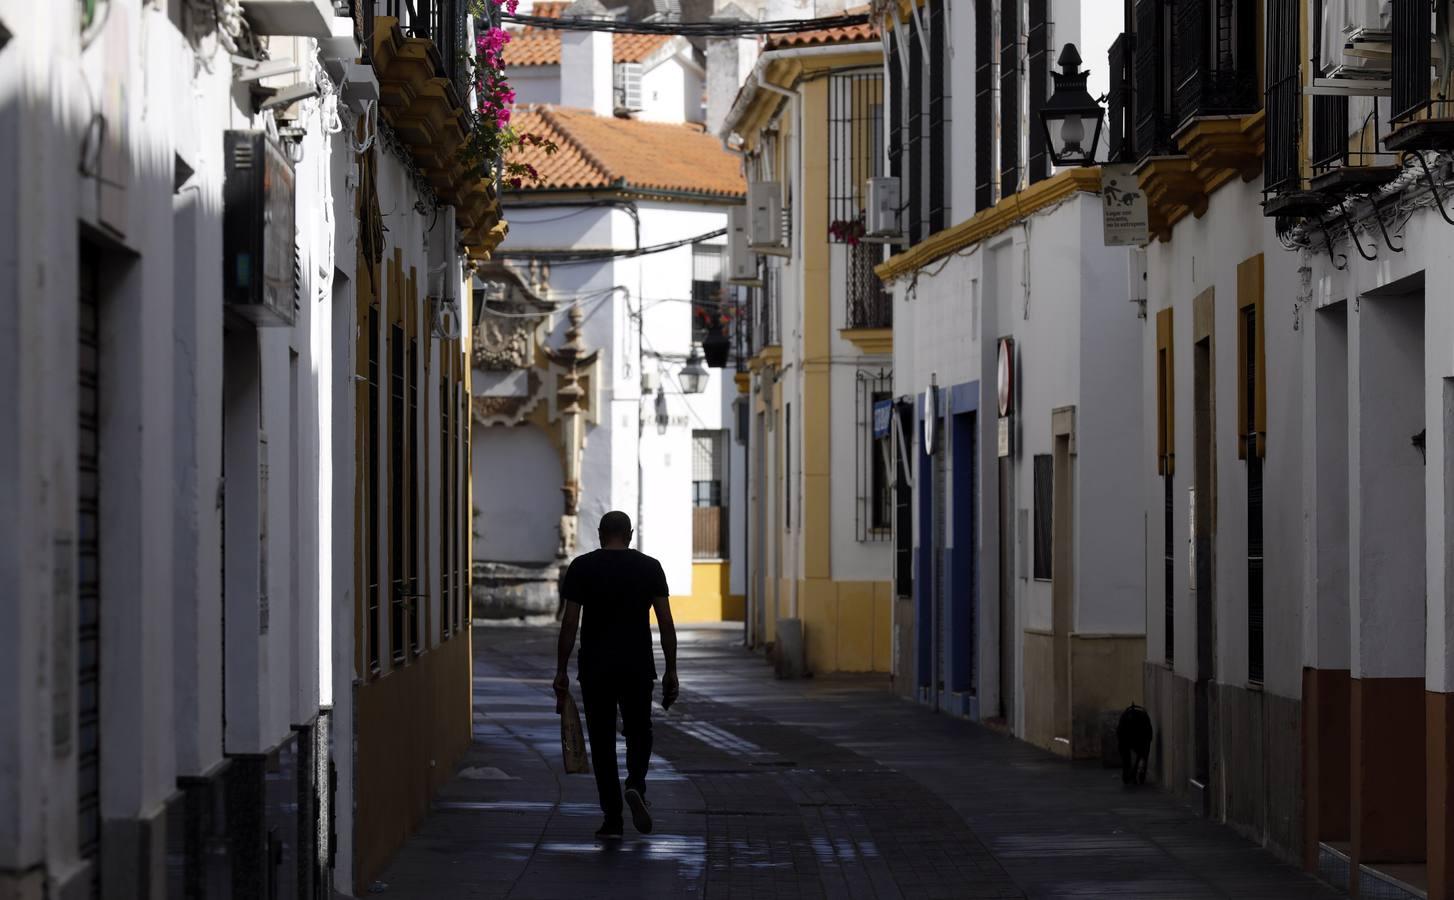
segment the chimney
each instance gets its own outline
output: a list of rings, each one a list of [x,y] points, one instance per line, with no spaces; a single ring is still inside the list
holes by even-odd
[[[611,32],[562,30],[561,35],[561,102],[563,106],[587,109],[600,116],[612,116],[614,109],[613,86],[613,41]],[[598,0],[577,0],[562,12],[562,19],[571,17],[606,19],[611,17]]]
[[[707,88],[706,131],[711,134],[718,134],[740,88],[752,70],[757,58],[757,44],[754,40],[738,38],[715,38],[708,40],[706,48],[706,82]],[[750,21],[752,17],[735,4],[729,3],[711,16],[711,21]]]

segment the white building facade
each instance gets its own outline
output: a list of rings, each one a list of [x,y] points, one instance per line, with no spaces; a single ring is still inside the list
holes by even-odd
[[[374,836],[401,830],[353,790],[372,755],[387,756],[396,773],[415,764],[367,742],[369,663],[359,658],[356,568],[361,465],[355,408],[368,341],[356,310],[369,208],[407,209],[409,221],[391,220],[387,249],[439,279],[429,295],[458,297],[467,253],[483,259],[490,226],[421,189],[409,148],[371,104],[391,70],[368,64],[399,24],[360,4],[351,18],[335,18],[328,4],[130,4],[110,2],[36,10],[18,2],[0,5],[6,39],[0,49],[0,305],[8,324],[0,333],[10,373],[0,390],[6,522],[0,557],[7,588],[0,615],[8,671],[0,679],[0,706],[10,723],[0,745],[0,894],[21,897],[252,897],[344,894],[386,861]],[[467,490],[468,479],[430,480],[442,441],[437,403],[416,421],[431,456],[416,455],[424,502],[440,502],[443,489]],[[426,345],[418,370],[438,373],[462,347],[420,296],[412,307]],[[443,597],[437,589],[421,604],[420,660],[439,642]],[[459,641],[457,730],[468,743],[468,637]],[[438,559],[444,536],[417,519],[419,558]],[[448,236],[413,208],[438,203]],[[447,742],[420,741],[448,761]],[[463,11],[451,25],[469,34]]]
[[[560,151],[522,155],[541,172],[541,181],[507,192],[503,200],[512,217],[511,247],[500,257],[508,268],[481,272],[476,303],[474,465],[477,478],[492,479],[501,471],[530,473],[486,497],[478,490],[474,546],[477,608],[486,616],[556,611],[558,574],[573,556],[596,547],[595,525],[606,511],[619,508],[634,519],[639,549],[662,560],[678,621],[740,619],[743,523],[735,516],[743,451],[736,441],[731,369],[705,367],[702,348],[713,334],[722,346],[734,306],[724,283],[727,207],[743,196],[735,159],[688,121],[676,99],[647,101],[637,114],[611,102],[610,33],[553,33],[557,64],[518,64],[515,52],[534,61],[542,36],[527,32],[506,48],[510,71],[555,70],[564,105],[538,104],[517,108],[516,127],[551,139]],[[565,372],[559,352],[575,348],[581,398],[578,417],[559,394]],[[646,36],[662,54],[691,53],[685,41]],[[700,81],[678,65],[662,63],[675,79],[700,95]],[[641,40],[643,36],[616,35],[617,48]],[[701,383],[682,375],[690,363]]]

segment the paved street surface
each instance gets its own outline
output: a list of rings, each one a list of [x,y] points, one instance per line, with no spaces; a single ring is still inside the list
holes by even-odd
[[[388,898],[807,897],[902,898],[1136,897],[1141,898],[1307,898],[1340,896],[1223,827],[1202,820],[1151,788],[1123,789],[1117,770],[1063,762],[1045,752],[967,722],[937,715],[889,695],[886,679],[842,676],[779,683],[761,658],[741,649],[738,628],[684,630],[681,650],[682,701],[666,715],[657,706],[656,742],[649,787],[658,833],[642,838],[630,829],[620,845],[602,845],[592,838],[601,818],[591,777],[562,774],[558,723],[549,684],[555,667],[553,628],[475,628],[474,744],[424,824],[373,890]]]

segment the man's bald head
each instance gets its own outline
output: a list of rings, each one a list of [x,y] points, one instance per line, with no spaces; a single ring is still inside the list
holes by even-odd
[[[623,511],[610,511],[601,518],[598,527],[598,535],[602,547],[629,547],[633,531],[631,518]]]

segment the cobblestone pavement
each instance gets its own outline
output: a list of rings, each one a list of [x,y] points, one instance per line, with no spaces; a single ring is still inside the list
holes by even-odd
[[[643,838],[630,830],[620,844],[599,844],[592,836],[601,819],[591,776],[563,775],[550,680],[554,670],[553,628],[475,628],[474,743],[422,826],[373,889],[387,898],[567,898],[1051,898],[1316,898],[1341,896],[1223,827],[1199,818],[1152,788],[1124,789],[1117,770],[1064,762],[1026,744],[892,697],[883,677],[839,676],[780,683],[760,658],[742,649],[738,629],[683,630],[681,646],[682,700],[666,715],[656,706],[656,743],[649,782],[657,833]]]

